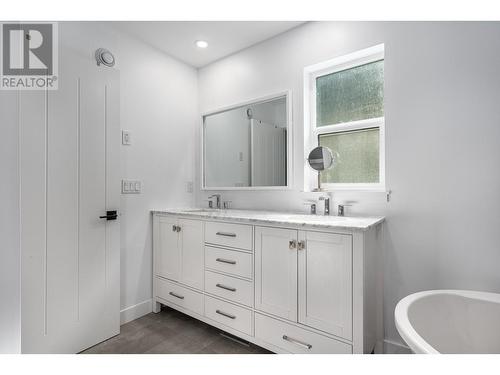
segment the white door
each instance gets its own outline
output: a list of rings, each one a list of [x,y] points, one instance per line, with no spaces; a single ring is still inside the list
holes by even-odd
[[[100,219],[108,211],[119,209],[119,72],[113,69],[98,68],[92,60],[78,57],[66,49],[60,49],[59,89],[54,91],[20,91],[20,145],[21,217],[22,351],[26,353],[75,353],[119,333],[120,285],[120,271],[119,220]]]
[[[262,227],[255,227],[255,309],[294,321],[297,321],[297,231],[286,229]]]
[[[299,231],[299,237],[298,264],[299,322],[326,332],[351,340],[352,336],[352,235],[346,235],[305,231]]]
[[[155,216],[155,226],[154,230],[155,236],[154,242],[156,258],[155,265],[155,274],[162,277],[175,281],[179,281],[180,275],[181,256],[179,242],[179,235],[177,231],[178,226],[178,222],[176,218],[168,216]]]
[[[204,265],[203,222],[198,220],[179,219],[179,225],[180,229],[179,236],[179,245],[181,256],[181,275],[180,282],[187,285],[198,289],[203,290],[204,280]]]

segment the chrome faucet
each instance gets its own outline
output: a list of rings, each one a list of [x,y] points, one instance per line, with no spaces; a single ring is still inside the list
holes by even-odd
[[[325,201],[324,206],[324,215],[330,215],[330,198],[327,196],[322,196],[318,198],[321,202],[323,200]]]
[[[339,204],[338,207],[338,216],[345,216],[345,207],[348,207],[352,205],[350,204]]]
[[[221,195],[219,194],[214,194],[208,197],[209,201],[210,199],[210,203],[209,205],[211,209],[212,207],[211,199],[213,198],[216,198],[216,208],[219,209],[221,208]]]
[[[306,205],[310,207],[310,214],[315,215],[316,215],[316,203],[313,201],[308,201],[304,202],[304,205]]]

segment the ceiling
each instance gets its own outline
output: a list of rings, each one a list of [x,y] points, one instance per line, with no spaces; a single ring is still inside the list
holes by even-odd
[[[210,63],[293,28],[305,22],[275,21],[167,21],[162,22],[154,21],[140,21],[138,22],[117,22],[114,26],[121,31],[132,35],[146,43],[194,67],[202,67]],[[208,42],[208,47],[204,49],[195,46],[195,40],[204,40]]]

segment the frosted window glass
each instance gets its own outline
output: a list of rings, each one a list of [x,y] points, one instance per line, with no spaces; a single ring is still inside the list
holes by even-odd
[[[316,103],[317,127],[372,118],[382,117],[384,115],[383,106],[383,81],[384,71],[383,60],[370,63],[316,78]]]
[[[332,152],[336,161],[332,169],[321,172],[321,183],[379,183],[379,128],[364,130],[326,134],[319,136],[319,145],[328,147]]]

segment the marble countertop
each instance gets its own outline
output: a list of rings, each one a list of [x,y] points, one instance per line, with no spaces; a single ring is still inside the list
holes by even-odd
[[[385,217],[344,217],[334,216],[312,215],[293,213],[270,211],[259,211],[249,210],[225,209],[193,208],[175,208],[173,209],[156,209],[151,212],[158,213],[179,215],[206,219],[227,220],[253,224],[257,223],[268,224],[291,225],[305,227],[329,229],[366,231],[372,227],[384,221]]]

